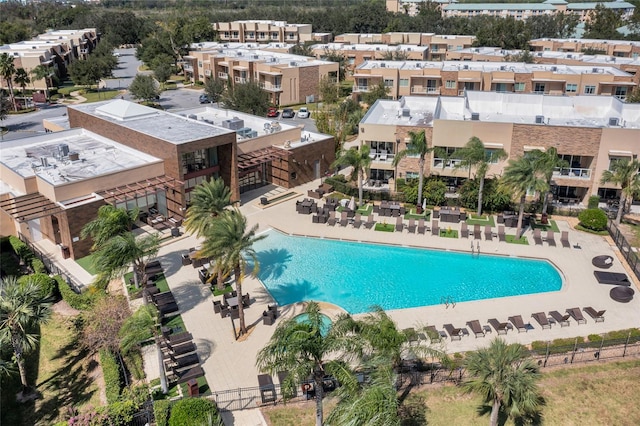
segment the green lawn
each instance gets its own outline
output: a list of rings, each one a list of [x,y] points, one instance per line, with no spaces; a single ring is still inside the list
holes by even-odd
[[[372,214],[373,210],[373,206],[368,204],[356,209],[356,213],[358,213],[362,215],[363,216],[368,216]]]
[[[404,214],[404,219],[407,220],[412,218],[417,220],[422,219],[429,220],[431,214],[431,210],[425,210],[422,214],[418,214],[417,215],[415,207],[408,212]]]
[[[535,229],[539,229],[546,232],[546,231],[551,230],[555,233],[559,233],[560,231],[557,224],[555,220],[549,220],[548,224],[544,225],[540,223],[536,223],[532,228]]]
[[[374,228],[376,231],[387,232],[394,232],[395,228],[396,227],[392,224],[378,223],[376,223]]]
[[[440,237],[449,238],[458,238],[458,232],[457,230],[449,229],[440,229],[439,234]]]
[[[496,226],[495,225],[495,220],[492,214],[487,216],[483,215],[483,218],[477,218],[477,215],[473,214],[471,214],[467,217],[466,221],[468,225],[480,225],[482,226],[489,225],[492,227]]]
[[[92,254],[79,259],[76,259],[76,263],[77,263],[84,269],[89,273],[92,275],[96,275],[97,271],[94,266],[94,254]]]
[[[211,290],[214,296],[219,296],[229,292],[233,291],[233,286],[230,284],[226,284],[224,288],[221,290],[217,289],[217,287],[212,285]]]
[[[177,315],[172,317],[167,321],[163,321],[162,327],[167,327],[175,330],[175,332],[183,331],[187,331],[182,318],[181,315]]]
[[[505,241],[508,243],[516,244],[527,245],[529,244],[527,238],[528,237],[523,236],[518,239],[517,239],[515,235],[511,235],[507,234],[506,236],[505,234]]]
[[[118,90],[105,90],[95,91],[91,91],[87,91],[83,94],[81,96],[87,99],[87,103],[91,102],[95,102],[113,99],[120,94]]]

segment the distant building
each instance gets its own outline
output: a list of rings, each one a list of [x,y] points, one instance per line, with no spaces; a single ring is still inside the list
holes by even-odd
[[[215,30],[221,42],[241,42],[239,43],[252,42],[263,43],[278,42],[291,43],[295,44],[313,41],[312,24],[289,24],[284,21],[258,20],[241,20],[231,22],[220,22],[213,24]]]
[[[614,40],[584,39],[566,38],[567,39],[555,38],[542,38],[529,41],[530,49],[537,52],[540,51],[578,52],[591,51],[592,54],[597,53],[619,57],[636,59],[640,58],[640,41]]]

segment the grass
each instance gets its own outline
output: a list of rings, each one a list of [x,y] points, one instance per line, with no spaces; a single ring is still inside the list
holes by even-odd
[[[233,291],[233,286],[230,284],[226,284],[224,288],[221,290],[219,290],[216,286],[212,286],[211,289],[214,296],[219,296],[229,292]]]
[[[449,229],[440,229],[439,234],[440,237],[449,238],[458,238],[458,232],[457,230]]]
[[[392,224],[378,223],[376,223],[374,228],[376,231],[387,232],[394,232],[395,228],[396,227]]]
[[[210,395],[211,395],[211,391],[205,377],[198,377],[197,380],[199,391],[199,395],[203,396]],[[184,383],[180,385],[181,387],[183,396],[187,396],[188,394],[187,383]]]
[[[97,274],[97,270],[95,269],[94,260],[94,254],[92,254],[79,259],[76,259],[76,263],[77,263],[84,269],[89,273],[92,275],[96,275]]]
[[[607,230],[597,231],[583,227],[583,226],[579,224],[575,226],[575,229],[578,230],[589,233],[597,235],[601,235],[605,236],[610,234],[609,233]]]
[[[163,322],[162,326],[170,328],[174,330],[174,332],[179,332],[186,331],[186,328],[182,318],[181,315],[175,315],[168,321],[163,321]]]
[[[466,221],[468,225],[489,225],[492,227],[496,226],[495,225],[495,220],[493,216],[494,215],[482,215],[482,219],[475,214],[471,214],[471,215],[467,217]]]
[[[640,410],[633,402],[640,391],[640,359],[631,361],[599,363],[575,368],[566,368],[544,371],[538,385],[546,402],[542,412],[544,424],[553,425],[605,424],[612,425],[629,425],[640,424]],[[467,425],[488,424],[488,416],[478,417],[477,409],[481,402],[481,398],[474,394],[465,394],[461,387],[446,385],[444,386],[427,386],[411,393],[424,397],[426,404],[426,418],[430,426]],[[299,404],[281,405],[271,408],[263,408],[262,412],[269,424],[275,426],[293,425],[308,426],[314,425],[314,400]],[[330,398],[325,405],[325,418],[334,405]],[[505,425],[514,425],[514,421],[508,420]]]
[[[423,219],[428,220],[431,214],[430,210],[426,210],[421,214],[417,214],[415,209],[416,208],[412,209],[407,213],[406,212],[403,218],[407,220],[412,218],[415,219]]]
[[[372,214],[373,210],[373,206],[371,205],[364,205],[364,206],[357,208],[356,213],[360,214],[363,216],[368,216]]]
[[[124,278],[129,295],[132,297],[136,296],[139,297],[142,289],[136,289],[134,284],[129,284],[129,280],[133,277],[133,272],[130,272],[126,274],[125,273]],[[164,274],[160,274],[159,279],[155,281],[155,285],[157,286],[160,293],[169,291],[170,290],[166,279]]]
[[[81,96],[87,99],[87,103],[91,102],[95,102],[113,99],[120,94],[118,90],[105,90],[95,91],[91,91],[87,91],[83,94]]]
[[[560,231],[557,224],[554,220],[549,220],[549,223],[545,225],[540,223],[537,223],[531,227],[534,229],[539,229],[543,231],[546,231],[551,230],[555,233],[559,233]]]
[[[516,236],[507,234],[506,236],[505,234],[505,241],[508,243],[524,245],[528,245],[529,244],[527,238],[528,237],[523,236],[519,238],[516,238]]]
[[[27,361],[29,382],[35,384],[42,397],[36,401],[17,405],[14,398],[18,388],[9,386],[15,380],[3,378],[2,424],[21,425],[52,424],[64,419],[67,407],[72,406],[79,409],[90,406],[96,407],[101,405],[98,387],[93,377],[99,364],[86,353],[80,349],[77,340],[77,331],[72,319],[54,313],[49,322],[41,327],[41,339],[39,351],[32,354]],[[15,383],[19,385],[19,378]]]

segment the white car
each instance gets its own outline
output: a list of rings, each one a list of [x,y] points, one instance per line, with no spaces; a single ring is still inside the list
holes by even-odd
[[[299,109],[297,113],[298,118],[309,118],[310,114],[310,113],[307,107],[303,107]]]

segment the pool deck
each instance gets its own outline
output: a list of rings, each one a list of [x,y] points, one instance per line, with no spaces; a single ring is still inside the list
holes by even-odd
[[[319,237],[470,252],[470,241],[480,244],[480,256],[487,254],[524,257],[549,260],[561,271],[564,281],[562,290],[554,292],[457,303],[455,307],[442,305],[388,311],[400,329],[432,324],[440,331],[447,322],[461,328],[466,326],[466,321],[477,320],[484,326],[491,317],[505,323],[511,315],[521,315],[525,323],[530,323],[534,327],[527,332],[509,331],[503,338],[510,343],[528,344],[533,341],[584,336],[640,326],[640,295],[636,278],[622,261],[618,250],[609,238],[576,231],[561,216],[555,219],[561,231],[568,231],[572,248],[562,248],[559,233],[555,234],[557,247],[509,244],[504,242],[466,239],[454,239],[400,232],[378,232],[371,229],[312,224],[311,215],[296,214],[294,201],[302,199],[304,195],[266,208],[257,207],[264,190],[243,194],[241,211],[246,215],[250,226],[259,225],[258,233],[274,228],[290,234]],[[186,235],[161,246],[158,257],[164,267],[168,283],[179,305],[186,328],[193,334],[209,385],[215,391],[257,386],[256,354],[268,342],[276,326],[263,326],[261,316],[267,305],[275,302],[256,278],[246,277],[242,290],[251,294],[252,304],[245,312],[247,325],[253,325],[250,334],[239,341],[235,340],[230,319],[213,313],[211,291],[199,282],[196,268],[181,265],[180,255],[199,243],[195,237]],[[625,272],[632,281],[636,295],[630,303],[617,303],[609,297],[610,285],[599,284],[593,274],[592,257],[609,253],[615,260],[610,272]],[[564,314],[567,308],[591,306],[597,310],[606,309],[604,322],[596,323],[585,313],[587,324],[578,325],[572,318],[570,327],[553,326],[544,330],[531,317],[531,313],[556,310]],[[464,337],[459,341],[446,340],[445,350],[450,353],[472,350],[486,345],[497,335],[494,331],[485,338]],[[256,409],[225,414],[227,424],[264,424]],[[280,307],[282,318],[296,315],[304,309],[301,304]],[[153,355],[144,357],[149,378],[158,377]],[[294,189],[301,194],[319,185],[319,180]],[[332,316],[341,311],[325,304],[322,311]],[[524,234],[533,242],[531,229]],[[67,263],[70,272],[77,267]],[[459,224],[451,224],[452,229],[459,229]],[[395,218],[389,218],[387,223],[395,223]],[[507,227],[507,234],[515,231]]]

